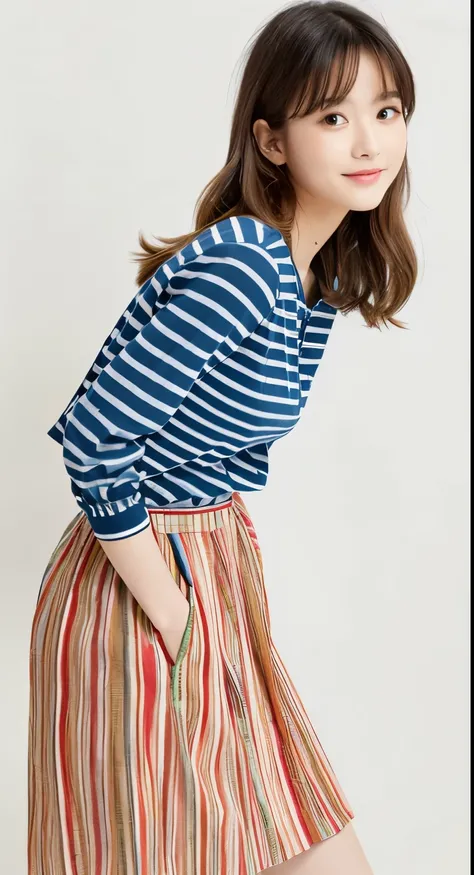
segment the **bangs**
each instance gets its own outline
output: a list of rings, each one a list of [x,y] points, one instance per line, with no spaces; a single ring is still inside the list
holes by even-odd
[[[324,110],[326,106],[334,106],[342,102],[352,90],[358,74],[361,49],[367,51],[378,64],[382,85],[381,90],[386,91],[390,90],[387,78],[392,76],[395,84],[394,88],[400,92],[403,106],[408,110],[414,99],[403,69],[398,69],[390,55],[373,43],[356,42],[347,39],[346,35],[342,38],[337,34],[331,44],[324,48],[332,60],[328,63],[327,58],[320,55],[312,60],[304,78],[304,83],[293,97],[291,104],[294,108],[288,118],[307,116],[316,111]]]

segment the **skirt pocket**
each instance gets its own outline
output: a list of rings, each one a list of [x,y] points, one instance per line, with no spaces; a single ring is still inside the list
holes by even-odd
[[[189,603],[189,610],[188,617],[176,658],[176,659],[171,665],[171,676],[173,679],[182,664],[188,653],[194,624],[195,611],[193,587],[188,584],[187,587],[187,599]]]

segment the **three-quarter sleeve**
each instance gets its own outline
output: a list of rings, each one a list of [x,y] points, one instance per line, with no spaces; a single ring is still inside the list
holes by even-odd
[[[145,325],[101,371],[87,390],[75,403],[66,418],[63,440],[63,459],[77,503],[86,514],[96,536],[101,539],[116,540],[131,536],[150,525],[150,519],[140,489],[141,480],[146,475],[140,465],[145,450],[144,441],[150,435],[159,431],[175,413],[197,379],[201,378],[239,346],[267,316],[274,306],[278,284],[278,269],[272,256],[260,245],[234,241],[216,243],[180,266],[171,275],[165,287],[169,297]]]

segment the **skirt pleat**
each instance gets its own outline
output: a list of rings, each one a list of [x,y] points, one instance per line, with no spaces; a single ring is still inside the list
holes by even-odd
[[[44,571],[33,621],[31,637],[28,781],[28,875],[255,875],[308,849],[313,843],[335,836],[354,816],[273,640],[261,554],[254,527],[240,493],[234,492],[230,501],[211,508],[149,509],[154,535],[172,576],[189,602],[189,615],[175,663],[170,658],[162,638],[112,566],[82,511],[67,526]]]

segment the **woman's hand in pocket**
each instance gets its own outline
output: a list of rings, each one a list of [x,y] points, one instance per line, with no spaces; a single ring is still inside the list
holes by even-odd
[[[167,651],[174,664],[177,658],[188,620],[191,607],[190,603],[186,597],[179,590],[179,597],[177,605],[173,608],[173,615],[165,628],[160,628],[160,633]]]

